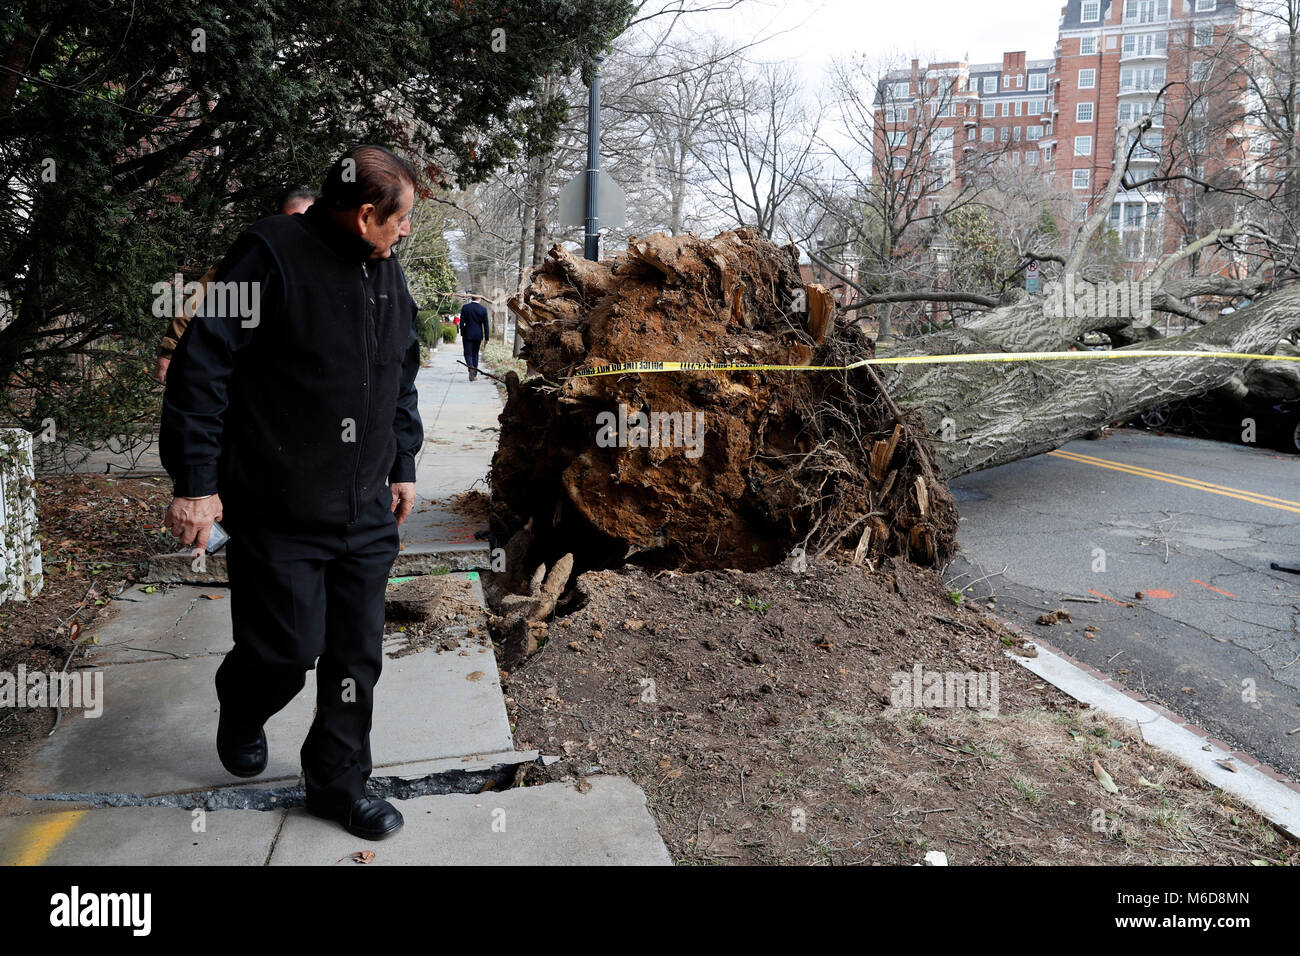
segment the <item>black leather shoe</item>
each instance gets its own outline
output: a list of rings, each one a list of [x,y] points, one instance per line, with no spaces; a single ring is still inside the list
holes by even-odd
[[[316,816],[332,820],[340,824],[352,835],[371,840],[380,840],[392,835],[402,828],[404,821],[402,814],[389,802],[380,798],[361,797],[348,804],[328,803],[308,797],[305,806],[308,812]]]
[[[268,762],[268,742],[263,728],[259,728],[255,736],[251,738],[234,734],[219,721],[217,736],[217,751],[223,767],[233,775],[244,778],[256,776],[265,770]]]

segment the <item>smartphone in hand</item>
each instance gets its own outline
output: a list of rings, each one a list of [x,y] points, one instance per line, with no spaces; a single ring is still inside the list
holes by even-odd
[[[223,548],[230,539],[229,535],[216,520],[211,527],[208,541],[205,549],[207,554],[214,554]]]

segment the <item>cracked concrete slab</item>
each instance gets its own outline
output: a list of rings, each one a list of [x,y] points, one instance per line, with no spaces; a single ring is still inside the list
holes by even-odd
[[[92,720],[69,714],[57,733],[39,747],[13,787],[23,793],[90,792],[168,793],[230,785],[238,781],[221,768],[215,752],[215,734],[219,707],[213,681],[221,658],[205,657],[186,660],[163,660],[105,668],[103,715]],[[513,741],[504,707],[493,653],[476,643],[461,642],[463,653],[428,650],[386,662],[376,692],[372,750],[376,766],[513,750]],[[246,787],[299,775],[299,749],[310,725],[314,708],[315,684],[313,671],[299,696],[268,722],[269,762],[265,775],[240,784]]]
[[[333,823],[316,818],[301,809],[290,810],[270,860],[271,865],[332,865],[359,850],[374,851],[373,865],[671,865],[671,860],[646,806],[644,793],[629,780],[618,777],[590,777],[591,790],[584,794],[565,782],[479,794],[435,796],[393,802],[406,819],[403,830],[384,842],[360,841]]]
[[[89,650],[90,658],[99,665],[192,657],[225,653],[231,648],[229,600],[229,591],[219,587],[193,587],[158,588],[152,593],[145,593],[146,584],[137,584],[116,598],[113,613],[101,624],[98,619],[87,631],[96,642]]]
[[[154,794],[226,785],[239,781],[221,767],[214,746],[219,707],[213,679],[222,658],[213,656],[179,660],[161,660],[104,668],[103,714],[94,720],[68,714],[57,732],[37,748],[12,788],[24,793],[49,793],[67,791],[113,791]],[[299,776],[298,751],[310,725],[314,707],[314,696],[306,690],[266,724],[270,757],[265,775],[243,785],[259,785],[257,781]]]
[[[158,807],[123,808],[42,813],[0,818],[0,865],[95,866],[115,865],[202,866],[263,865],[266,861],[285,812],[234,811],[207,813]]]

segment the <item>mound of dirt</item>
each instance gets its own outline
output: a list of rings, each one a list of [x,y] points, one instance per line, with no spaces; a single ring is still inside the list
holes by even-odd
[[[576,584],[586,604],[549,622],[542,650],[502,677],[517,745],[562,758],[544,770],[529,770],[528,783],[611,774],[628,775],[643,789],[661,834],[678,863],[775,864],[913,864],[929,850],[945,851],[951,864],[1296,864],[1300,848],[1254,814],[1142,739],[1140,730],[1076,703],[1006,656],[1004,650],[1024,654],[1022,637],[952,598],[938,573],[893,558],[874,570],[814,561],[802,575],[782,566],[755,572],[648,573],[636,567],[587,573]],[[905,692],[918,679],[965,680],[968,695],[937,699]],[[1100,783],[1099,766],[1117,790]]]
[[[776,564],[798,546],[811,556],[839,548],[856,552],[859,562],[897,555],[925,565],[944,562],[954,547],[956,511],[946,487],[935,475],[917,418],[895,408],[869,367],[846,372],[716,371],[575,377],[581,367],[643,360],[786,365],[840,365],[872,355],[872,343],[853,323],[839,323],[826,290],[800,281],[797,249],[778,246],[742,229],[714,237],[655,235],[631,242],[626,252],[599,264],[576,258],[557,244],[511,307],[527,325],[524,357],[540,377],[523,382],[509,374],[500,444],[492,465],[493,531],[502,542],[529,529],[506,556],[523,558],[512,570],[521,577],[538,564],[572,552],[577,572],[632,561],[656,568],[757,568]]]

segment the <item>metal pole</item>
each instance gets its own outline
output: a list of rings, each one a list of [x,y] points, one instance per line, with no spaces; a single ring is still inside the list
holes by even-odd
[[[599,174],[600,88],[600,70],[604,57],[597,55],[589,93],[588,154],[586,178],[584,257],[588,260],[597,261],[599,256],[598,178]]]

